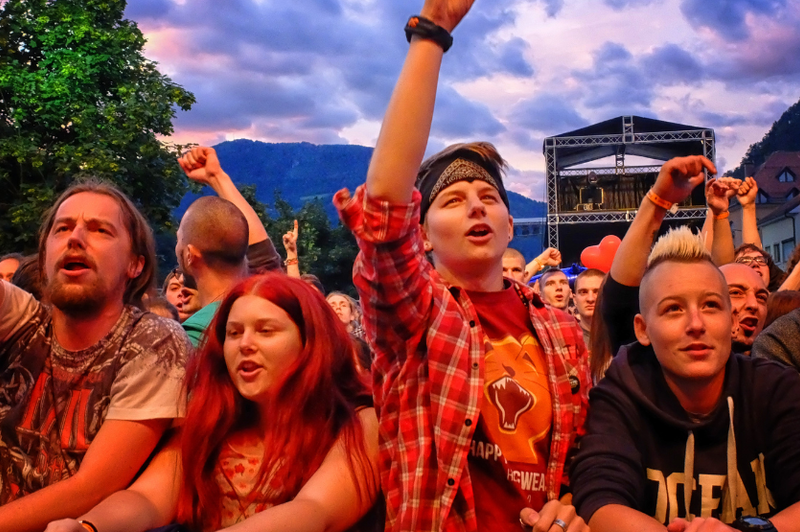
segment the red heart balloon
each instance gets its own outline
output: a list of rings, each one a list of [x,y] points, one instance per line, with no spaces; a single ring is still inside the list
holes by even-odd
[[[585,248],[581,254],[581,261],[584,266],[588,268],[595,268],[599,269],[602,262],[600,249],[599,245],[589,246],[590,247]]]
[[[591,246],[585,248],[581,255],[581,261],[585,267],[598,269],[606,273],[610,270],[614,258],[621,241],[616,235],[608,235],[602,239],[599,245]]]

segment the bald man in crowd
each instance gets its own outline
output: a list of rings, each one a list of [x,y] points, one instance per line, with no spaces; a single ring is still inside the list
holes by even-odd
[[[524,257],[521,252],[512,248],[507,248],[502,257],[502,262],[503,276],[514,280],[521,283],[526,283],[529,277],[526,279],[526,263]]]
[[[749,354],[756,339],[762,330],[766,319],[767,309],[767,301],[769,294],[766,283],[756,270],[747,265],[738,263],[732,263],[719,267],[727,283],[732,306],[732,310],[736,323],[733,333],[733,351],[738,353]]]
[[[197,295],[201,308],[182,324],[193,344],[198,346],[218,307],[222,296],[239,281],[251,274],[280,268],[280,258],[257,214],[240,193],[231,179],[223,170],[214,149],[209,147],[195,147],[180,158],[179,163],[189,178],[199,183],[210,186],[218,195],[198,198],[183,215],[177,234],[176,254],[181,271],[193,278],[197,285]]]

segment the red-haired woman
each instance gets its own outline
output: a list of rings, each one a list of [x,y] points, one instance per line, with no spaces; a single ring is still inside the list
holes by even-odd
[[[281,530],[336,531],[368,528],[379,487],[375,475],[378,443],[377,421],[368,390],[353,363],[352,344],[344,327],[319,293],[303,281],[280,274],[267,274],[242,281],[223,300],[213,322],[206,343],[187,368],[188,411],[180,434],[171,440],[129,489],[115,493],[79,519],[52,522],[46,532],[115,532],[139,532],[176,522],[198,532],[227,529],[233,532]]]

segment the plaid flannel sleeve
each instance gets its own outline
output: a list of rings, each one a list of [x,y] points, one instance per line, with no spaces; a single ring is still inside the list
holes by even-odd
[[[408,350],[406,343],[413,339],[421,340],[430,312],[433,292],[430,276],[432,267],[426,259],[419,223],[421,194],[415,189],[413,193],[412,202],[408,204],[395,204],[371,198],[367,192],[366,185],[361,185],[352,197],[347,190],[340,190],[333,199],[343,222],[355,235],[360,251],[354,265],[353,279],[360,296],[364,313],[363,324],[368,340],[378,356],[385,355],[396,357],[395,361],[402,364]]]

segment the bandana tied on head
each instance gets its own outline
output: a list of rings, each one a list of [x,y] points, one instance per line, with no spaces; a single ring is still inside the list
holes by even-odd
[[[481,156],[476,153],[466,150],[460,150],[455,152],[450,156],[437,161],[428,168],[421,171],[417,178],[416,185],[422,196],[421,205],[420,224],[424,221],[428,209],[440,192],[456,182],[480,180],[489,184],[498,191],[504,204],[509,207],[508,197],[498,170],[493,166],[484,162]]]

